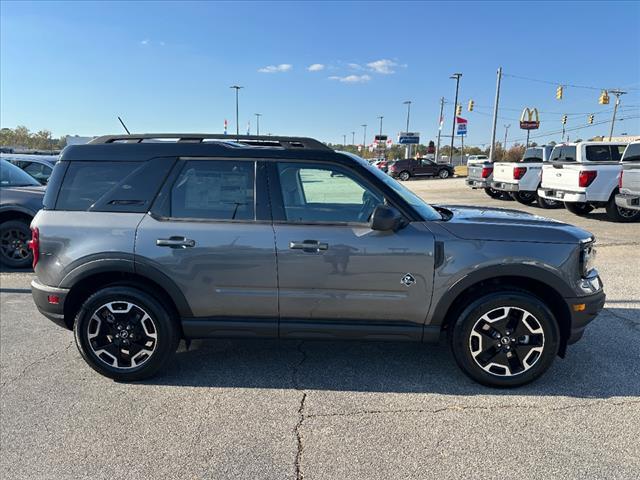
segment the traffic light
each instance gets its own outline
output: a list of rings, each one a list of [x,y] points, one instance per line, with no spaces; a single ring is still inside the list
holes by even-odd
[[[593,124],[594,119],[594,115],[592,114],[591,113],[588,117],[588,122],[589,124]]]
[[[459,116],[462,114],[462,105],[460,104],[458,104],[456,108],[456,115]]]
[[[557,100],[561,100],[563,97],[563,86],[558,86],[556,92],[556,98]]]
[[[468,110],[469,112],[473,111],[474,105],[474,101],[472,100],[471,99],[468,103]]]
[[[562,124],[565,125],[567,121],[567,116],[566,114],[562,116]]]
[[[599,98],[599,104],[600,104],[604,105],[609,104],[609,100],[610,100],[608,92],[606,90],[602,90],[601,94]]]

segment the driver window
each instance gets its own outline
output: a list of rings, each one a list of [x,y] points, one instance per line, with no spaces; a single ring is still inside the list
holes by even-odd
[[[290,222],[303,223],[323,222],[334,223],[364,223],[368,222],[376,206],[385,202],[383,196],[368,187],[359,179],[347,170],[337,166],[301,163],[278,163],[278,170],[286,220]]]

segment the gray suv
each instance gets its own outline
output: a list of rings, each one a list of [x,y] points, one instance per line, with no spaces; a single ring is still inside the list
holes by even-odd
[[[517,211],[481,208],[432,206],[357,156],[334,151],[316,140],[305,138],[166,134],[101,137],[86,145],[66,147],[53,171],[41,211],[32,222],[35,279],[32,284],[34,302],[45,316],[74,332],[78,349],[93,370],[117,380],[138,380],[155,374],[171,357],[181,339],[232,337],[299,339],[334,339],[436,342],[445,332],[459,367],[474,380],[490,386],[511,387],[530,382],[547,370],[556,356],[565,356],[566,346],[580,339],[586,326],[602,309],[605,297],[597,271],[593,268],[594,240],[592,234],[572,226]]]

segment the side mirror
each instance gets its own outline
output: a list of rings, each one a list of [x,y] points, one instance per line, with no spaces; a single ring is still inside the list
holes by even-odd
[[[370,222],[372,230],[383,231],[394,231],[400,228],[403,222],[401,214],[395,209],[386,205],[378,205],[374,210]]]

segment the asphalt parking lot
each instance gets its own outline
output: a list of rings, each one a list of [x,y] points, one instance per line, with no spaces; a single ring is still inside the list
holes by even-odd
[[[547,374],[534,384],[512,391],[492,390],[469,381],[457,368],[445,344],[432,347],[412,344],[250,341],[195,341],[187,352],[182,346],[170,370],[152,380],[134,384],[119,384],[95,374],[80,357],[70,332],[60,329],[37,313],[29,293],[30,272],[0,272],[1,474],[5,479],[40,478],[130,478],[143,479],[180,478],[307,479],[542,478],[640,478],[640,223],[625,225],[608,222],[601,209],[583,219],[563,210],[545,210],[490,198],[481,191],[469,191],[461,178],[445,180],[417,180],[406,184],[432,203],[484,205],[525,210],[573,223],[595,233],[599,241],[598,265],[608,297],[605,310],[587,330],[582,341],[571,347],[565,360],[558,359]]]

